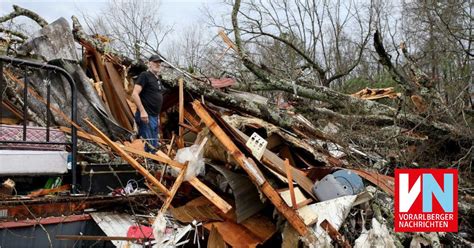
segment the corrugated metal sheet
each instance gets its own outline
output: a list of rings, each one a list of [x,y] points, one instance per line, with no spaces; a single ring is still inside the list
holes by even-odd
[[[258,192],[259,192],[255,186],[248,177],[243,175],[232,172],[224,167],[215,165],[210,165],[215,169],[221,173],[227,180],[233,192],[235,200],[236,208],[237,223],[240,223],[250,217],[257,213],[264,208],[265,205],[261,202]]]
[[[133,220],[131,215],[126,214],[122,213],[100,212],[90,213],[91,216],[107,236],[127,237],[127,233],[130,226],[136,225],[135,221]],[[130,241],[112,241],[113,244],[118,247],[143,247],[140,245],[131,243]]]

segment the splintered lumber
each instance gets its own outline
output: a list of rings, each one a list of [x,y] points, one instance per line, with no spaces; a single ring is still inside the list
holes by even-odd
[[[202,194],[217,207],[223,212],[226,213],[233,208],[232,207],[232,206],[224,200],[207,186],[195,177],[194,177],[187,181],[192,185],[192,186]]]
[[[121,83],[122,81],[115,70],[113,69],[112,65],[107,62],[103,61],[103,57],[99,52],[94,49],[89,51],[93,56],[98,72],[100,78],[103,83],[103,89],[112,114],[121,126],[129,130],[133,129],[132,125],[133,121],[133,114],[130,109],[126,101],[127,97],[125,92]]]
[[[187,109],[186,107],[184,110],[184,117],[192,126],[200,131],[201,131],[200,124],[200,122],[194,118],[194,117]]]
[[[68,191],[71,189],[71,185],[67,184],[68,185],[64,185],[51,189],[42,189],[34,191],[27,195],[29,197],[37,197],[46,195],[56,193]]]
[[[184,127],[181,125],[184,124],[184,80],[181,78],[180,77],[178,81],[179,91],[179,124],[180,124],[178,136],[179,134],[179,136],[177,144],[178,148],[183,148],[184,146],[184,141],[183,137],[184,133]]]
[[[206,185],[200,181],[196,176],[192,178],[187,181],[198,191],[224,213],[226,213],[233,208],[233,207],[218,195],[211,189]],[[163,153],[163,156],[165,156],[168,158],[166,154]],[[162,151],[158,151],[159,153]],[[203,141],[201,144],[204,143]]]
[[[201,119],[219,140],[223,145],[250,177],[250,178],[261,190],[268,198],[278,210],[288,221],[300,235],[314,239],[307,227],[297,213],[286,204],[274,188],[268,183],[259,169],[251,159],[247,159],[244,155],[222,129],[212,118],[200,103],[196,99],[193,103],[193,108]]]
[[[115,144],[127,152],[147,158],[170,165],[176,168],[181,169],[183,168],[183,164],[168,158],[159,154],[154,154],[145,152],[141,150],[128,146],[123,145],[116,142],[115,143]],[[108,144],[101,138],[97,136],[93,135],[80,131],[78,131],[77,134],[79,138],[90,141],[100,144],[104,145]],[[71,133],[71,129],[67,127],[60,127],[59,129],[64,132],[69,133]]]
[[[89,121],[86,119],[84,119],[85,123],[87,123],[90,127],[92,129],[106,142],[108,146],[109,146],[116,152],[141,174],[143,176],[154,186],[156,186],[161,192],[165,194],[166,198],[170,196],[170,193],[168,189],[164,186],[147,170],[142,166],[125,151],[121,148],[120,149],[119,145],[111,140],[103,133]]]
[[[188,165],[187,161],[184,166],[181,170],[174,183],[170,191],[170,195],[163,204],[161,209],[160,210],[161,213],[165,213],[170,205],[178,189],[182,183],[183,182],[187,167],[187,163]]]
[[[393,87],[389,87],[387,88],[365,88],[355,93],[354,93],[350,95],[358,98],[370,100],[374,100],[384,98],[389,98],[393,99],[401,96],[401,93],[396,93]]]
[[[288,183],[289,187],[289,191],[291,199],[292,206],[294,209],[298,209],[298,206],[296,201],[294,189],[293,185],[293,181],[292,177],[291,170],[290,171],[291,166],[288,159],[285,159],[284,163],[285,163],[286,170]]]
[[[369,172],[362,170],[352,169],[350,170],[354,172],[357,174],[367,180],[381,188],[382,190],[392,196],[394,195],[394,178],[392,177],[373,172]]]
[[[195,128],[194,127],[184,123],[179,123],[180,129],[185,128],[191,131],[191,132],[198,133],[199,133],[199,130]]]
[[[338,232],[336,228],[335,228],[330,224],[328,220],[325,219],[325,220],[320,223],[320,225],[329,235],[340,247],[346,248],[350,248],[351,246],[348,242],[343,236],[342,234]]]
[[[216,227],[212,226],[209,236],[208,240],[207,247],[212,248],[226,248],[227,246],[221,234],[218,232]]]
[[[275,154],[267,149],[265,149],[262,159],[263,164],[267,166],[281,175],[286,175],[286,169],[283,160]],[[292,177],[300,187],[314,199],[317,199],[312,190],[313,183],[304,173],[293,167],[290,167]],[[246,142],[249,138],[248,136],[236,128],[232,127],[233,130]]]

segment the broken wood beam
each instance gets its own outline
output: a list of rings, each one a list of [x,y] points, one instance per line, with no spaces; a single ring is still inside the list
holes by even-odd
[[[196,128],[190,125],[183,123],[179,122],[181,123],[178,123],[180,127],[180,129],[183,128],[185,128],[195,133],[199,133],[201,131]]]
[[[294,189],[293,184],[293,180],[290,168],[291,168],[291,166],[288,159],[285,159],[284,163],[285,163],[287,178],[289,187],[289,191],[291,199],[293,209],[298,209],[298,206],[296,201]]]
[[[183,164],[160,155],[161,154],[156,154],[148,153],[138,149],[126,146],[122,144],[115,142],[120,148],[127,152],[147,158],[170,165],[176,168],[181,169],[183,168]],[[87,132],[78,131],[77,133],[79,138],[80,138],[100,144],[104,145],[108,144],[101,138],[97,136],[86,133]],[[64,132],[69,133],[71,133],[71,129],[67,127],[60,127],[59,129]]]
[[[287,173],[285,168],[284,161],[270,150],[266,149],[263,156],[261,160],[263,164],[267,166],[271,169],[283,176]],[[300,187],[314,199],[318,200],[312,191],[313,183],[304,173],[296,168],[292,167],[290,169],[292,173],[292,177]],[[246,134],[234,127],[232,128],[235,132],[239,134],[240,138],[245,142],[250,138]]]
[[[163,204],[160,210],[160,212],[164,214],[167,210],[171,203],[178,189],[182,183],[187,170],[188,162],[186,162],[181,170],[174,183],[170,191],[170,195]]]
[[[50,194],[62,192],[68,191],[71,189],[71,185],[70,184],[66,184],[66,185],[59,186],[55,188],[49,189],[40,189],[32,192],[27,195],[27,197],[38,197]]]
[[[179,92],[179,123],[182,124],[184,124],[184,82],[183,78],[179,78],[178,82]],[[178,148],[183,148],[184,146],[184,141],[183,137],[184,133],[184,129],[180,124],[179,130],[178,136],[179,136],[177,144]]]
[[[156,186],[161,192],[165,194],[166,198],[170,196],[169,190],[164,186],[147,170],[134,159],[116,143],[111,140],[103,133],[93,124],[88,120],[84,118],[85,123],[87,123],[99,136],[101,138],[116,152],[132,166],[154,186]]]
[[[172,137],[169,145],[167,145],[167,150],[166,157],[169,158],[169,156],[171,153],[173,145],[175,138],[176,137],[174,131],[172,134]],[[160,181],[161,183],[167,170],[168,164],[165,164],[165,166],[163,166],[160,177]],[[157,155],[159,154],[160,150],[158,150]]]
[[[329,222],[329,221],[325,219],[325,220],[320,223],[320,225],[338,245],[344,248],[351,248],[351,246],[349,243],[342,234],[337,231]]]
[[[204,108],[199,101],[195,100],[193,103],[193,107],[197,114],[206,125],[213,133],[235,159],[238,163],[250,177],[251,180],[257,185],[273,204],[279,212],[283,215],[299,234],[312,240],[315,240],[314,234],[312,235],[303,221],[294,210],[287,205],[276,191],[266,180],[261,172],[251,159],[247,159],[243,153],[239,150],[235,144],[216,122],[213,119]]]
[[[232,206],[223,199],[205,184],[200,181],[196,176],[192,178],[187,181],[198,191],[212,203],[224,213],[226,213],[233,208],[232,207]],[[163,154],[164,156],[167,155]]]
[[[199,180],[198,178],[194,177],[188,180],[188,182],[197,190],[210,201],[218,208],[223,212],[225,213],[229,212],[232,208],[232,206],[223,199],[206,185]]]
[[[199,121],[190,113],[188,109],[190,107],[185,107],[184,112],[184,118],[194,127],[200,131],[203,130],[200,127],[200,121]]]

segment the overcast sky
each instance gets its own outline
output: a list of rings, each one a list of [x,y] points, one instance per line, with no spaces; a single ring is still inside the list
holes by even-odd
[[[97,15],[106,5],[108,1],[106,0],[54,0],[0,0],[0,15],[4,15],[13,11],[12,5],[15,4],[21,7],[29,9],[37,13],[49,22],[51,22],[61,17],[65,17],[69,22],[71,21],[70,16],[75,15],[80,18],[81,16],[81,11],[91,16]],[[203,21],[199,19],[202,16],[201,9],[206,5],[215,10],[215,9],[221,7],[220,0],[161,0],[160,14],[165,25],[173,25],[174,23],[175,28],[183,28],[193,23]]]

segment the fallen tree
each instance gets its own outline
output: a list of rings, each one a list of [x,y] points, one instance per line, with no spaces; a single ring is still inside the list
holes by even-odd
[[[362,137],[364,130],[376,130],[379,136],[370,138],[365,143],[363,138],[355,143],[367,147],[384,145],[389,146],[403,142],[398,148],[402,150],[409,145],[430,146],[435,143],[440,147],[454,143],[460,147],[469,146],[472,138],[472,133],[466,125],[446,122],[435,116],[413,112],[408,108],[400,106],[396,108],[374,101],[362,99],[341,93],[324,86],[318,86],[311,82],[295,82],[278,78],[254,63],[245,52],[240,35],[238,17],[240,1],[236,1],[232,14],[232,22],[235,35],[235,50],[245,67],[254,74],[256,78],[249,90],[253,92],[272,91],[282,91],[293,95],[301,103],[294,106],[297,113],[302,114],[308,121],[297,119],[295,114],[279,109],[275,106],[261,103],[230,94],[212,87],[204,80],[186,79],[185,87],[188,92],[196,96],[204,96],[207,100],[224,107],[259,118],[286,129],[305,139],[319,139],[336,143],[347,149],[349,145],[354,143],[351,136],[354,128],[359,131],[354,137]],[[58,63],[74,75],[76,80],[80,82],[79,87],[87,102],[80,104],[88,114],[97,113],[97,119],[102,119],[103,125],[98,127],[108,130],[109,135],[123,138],[128,135],[127,131],[122,130],[107,107],[102,106],[102,102],[95,91],[87,81],[87,76],[79,69],[79,65],[62,60]],[[83,46],[96,50],[114,63],[125,66],[129,74],[137,74],[147,68],[142,61],[135,61],[126,57],[94,37],[85,33],[77,18],[72,17],[73,25],[72,33],[75,40]],[[380,56],[382,64],[402,83],[408,85],[407,89],[413,89],[416,85],[394,69],[384,51],[377,33],[375,33],[374,38],[376,49]],[[22,56],[41,55],[44,61],[50,61],[55,58],[47,55],[52,53],[46,50],[32,52],[36,50],[41,50],[41,44],[35,44],[34,39],[23,45],[20,49]],[[182,76],[180,72],[171,71],[163,74],[164,83],[170,88],[177,87],[178,78]],[[321,129],[329,122],[336,122],[341,128],[341,133],[337,135],[325,133]],[[79,60],[73,56],[65,55],[61,57],[73,60]],[[413,132],[423,139],[405,135]],[[384,158],[388,154],[379,154]],[[65,49],[55,48],[60,51]],[[53,46],[59,44],[47,44]]]

